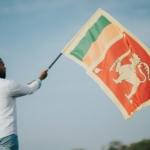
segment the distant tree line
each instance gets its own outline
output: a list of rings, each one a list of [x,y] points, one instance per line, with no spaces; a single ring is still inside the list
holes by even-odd
[[[119,141],[115,141],[110,143],[109,148],[105,150],[150,150],[150,139],[145,139],[143,140],[138,142],[132,143],[128,146],[123,144]]]
[[[150,139],[144,139],[138,142],[131,143],[130,145],[125,145],[121,143],[123,142],[118,141],[114,141],[109,144],[108,148],[107,149],[104,145],[100,150],[150,150]],[[72,149],[75,150],[86,150],[84,149],[80,149],[82,148],[78,149]]]

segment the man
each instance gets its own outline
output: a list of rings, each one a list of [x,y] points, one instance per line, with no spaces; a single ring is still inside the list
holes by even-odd
[[[39,89],[41,85],[41,81],[47,77],[47,71],[49,70],[46,70],[42,72],[37,80],[33,81],[27,85],[25,85],[19,84],[12,80],[9,80],[5,79],[6,75],[6,70],[5,65],[1,58],[0,59],[0,150],[17,150],[19,149],[17,133],[17,127],[16,108],[16,98],[20,96],[28,95],[33,93],[38,89]]]

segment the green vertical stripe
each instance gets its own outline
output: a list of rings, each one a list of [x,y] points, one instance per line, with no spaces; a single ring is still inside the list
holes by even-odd
[[[82,59],[86,54],[88,50],[89,49],[91,44],[95,41],[96,41],[99,35],[105,27],[109,24],[110,24],[112,23],[103,16],[101,16],[93,26],[87,31],[86,35],[82,38],[78,44],[70,53],[70,54],[74,56],[80,60],[82,61]]]

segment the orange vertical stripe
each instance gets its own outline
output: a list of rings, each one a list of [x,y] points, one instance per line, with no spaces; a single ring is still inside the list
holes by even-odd
[[[96,60],[100,57],[108,43],[117,36],[121,33],[121,31],[118,27],[113,24],[109,24],[111,25],[106,26],[103,30],[101,34],[99,35],[98,39],[94,42],[92,44],[90,48],[85,56],[82,60],[88,67]]]

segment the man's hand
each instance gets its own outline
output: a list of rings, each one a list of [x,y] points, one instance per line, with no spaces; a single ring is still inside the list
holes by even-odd
[[[42,72],[41,73],[39,77],[40,80],[43,80],[47,77],[48,73],[47,74],[48,70],[48,69]]]

